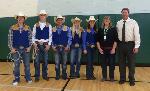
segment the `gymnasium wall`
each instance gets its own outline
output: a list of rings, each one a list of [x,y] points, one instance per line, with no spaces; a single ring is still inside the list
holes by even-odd
[[[150,6],[148,5],[150,1],[146,0],[139,1],[135,0],[104,0],[73,0],[75,1],[69,0],[12,0],[6,0],[4,1],[0,1],[0,12],[1,10],[0,17],[0,58],[1,60],[5,60],[7,59],[7,55],[9,52],[8,45],[7,40],[8,42],[8,31],[10,26],[16,22],[16,20],[12,17],[20,11],[23,11],[28,17],[29,18],[25,21],[32,29],[34,24],[38,21],[37,13],[42,9],[46,9],[47,10],[49,14],[48,20],[54,27],[53,17],[59,14],[65,15],[66,19],[65,25],[71,26],[71,19],[76,17],[77,16],[83,20],[82,24],[81,24],[85,29],[87,22],[84,20],[88,19],[89,15],[95,15],[95,17],[99,19],[97,23],[98,28],[101,24],[102,18],[106,15],[107,15],[111,16],[113,23],[114,27],[116,23],[116,22],[121,19],[120,11],[123,7],[127,7],[129,8],[131,12],[130,17],[136,20],[138,23],[140,27],[141,40],[141,45],[140,50],[136,58],[136,63],[141,64],[150,64],[150,48],[149,50],[150,42],[149,38],[150,30],[149,32],[150,18]],[[52,63],[54,62],[54,56],[52,50],[50,50],[49,55],[49,62]],[[95,59],[95,63],[99,64],[100,63],[100,59],[98,55],[98,52],[96,52]],[[84,55],[83,54],[82,62],[84,63],[86,59]],[[145,6],[143,7],[139,7],[141,4]]]

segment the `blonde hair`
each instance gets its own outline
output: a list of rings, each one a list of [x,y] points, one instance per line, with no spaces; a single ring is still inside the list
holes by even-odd
[[[73,39],[75,35],[75,30],[76,32],[75,27],[75,23],[73,21],[73,26],[71,28]],[[78,31],[79,33],[79,37],[81,37],[81,32],[82,34],[83,29],[79,23]]]
[[[110,20],[109,27],[110,29],[112,26],[112,24],[110,16],[105,16],[103,19],[103,21],[101,25],[101,28],[104,28],[105,24],[104,21],[106,20]]]

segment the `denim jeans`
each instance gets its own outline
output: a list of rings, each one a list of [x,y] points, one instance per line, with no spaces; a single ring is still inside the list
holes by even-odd
[[[35,69],[35,78],[39,78],[40,76],[40,61],[42,61],[42,76],[43,78],[47,77],[47,73],[48,67],[47,69],[48,61],[48,51],[45,51],[45,46],[43,45],[38,45],[38,49],[40,50],[37,51],[36,58],[34,63]]]
[[[94,69],[93,64],[95,52],[95,48],[93,48],[87,47],[87,58],[86,71],[86,77],[88,78],[93,76],[95,74],[93,73]]]
[[[63,76],[67,76],[66,70],[67,68],[66,61],[67,63],[67,56],[68,52],[64,51],[64,48],[57,48],[57,51],[54,52],[55,58],[55,64],[56,78],[58,76],[59,78],[60,74],[60,62],[62,65],[62,74]]]
[[[115,54],[110,54],[110,50],[103,50],[104,54],[100,54],[101,61],[102,75],[103,78],[107,78],[107,64],[109,67],[109,78],[114,79],[114,75],[115,65]]]
[[[30,53],[25,51],[25,49],[17,49],[17,50],[22,58],[24,65],[25,78],[28,82],[29,81],[31,80],[30,69]],[[13,71],[15,78],[16,81],[20,81],[20,62],[21,64],[20,60],[22,60],[17,58],[19,57],[18,53],[14,53],[13,55],[13,59],[17,59],[15,60],[14,61],[14,71]]]
[[[80,69],[80,65],[81,55],[82,51],[80,47],[78,48],[72,48],[71,51],[71,55],[70,59],[71,57],[70,68],[70,75],[72,76],[81,74],[79,73]],[[75,68],[75,64],[76,66],[76,71]]]

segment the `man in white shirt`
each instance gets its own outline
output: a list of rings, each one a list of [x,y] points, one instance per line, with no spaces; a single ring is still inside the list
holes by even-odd
[[[38,82],[40,77],[40,60],[42,60],[42,57],[44,59],[42,63],[43,63],[42,66],[42,75],[43,79],[48,81],[50,79],[47,77],[47,73],[48,67],[47,69],[48,61],[48,51],[50,47],[52,40],[52,27],[47,21],[46,23],[46,19],[48,15],[46,11],[45,10],[41,10],[39,14],[39,22],[36,23],[33,28],[33,32],[32,39],[34,46],[34,47],[36,50],[36,58],[34,63],[35,69],[35,82]]]
[[[117,26],[116,24],[117,29],[119,42],[118,43],[119,60],[119,64],[120,78],[119,84],[124,84],[126,80],[126,60],[128,60],[129,76],[128,75],[130,86],[134,86],[135,84],[135,80],[134,76],[135,72],[135,54],[139,52],[138,51],[140,46],[141,39],[140,41],[139,27],[136,21],[132,19],[129,18],[129,9],[127,8],[123,8],[121,12],[122,13],[122,17],[123,19],[117,22]]]

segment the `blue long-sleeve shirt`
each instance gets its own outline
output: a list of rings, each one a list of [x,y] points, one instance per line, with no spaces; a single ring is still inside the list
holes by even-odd
[[[82,35],[82,44],[83,42],[82,46],[84,50],[86,50],[86,46],[91,45],[95,45],[96,43],[96,32],[91,28],[89,31],[88,29],[84,30],[84,31]]]
[[[70,28],[64,25],[63,25],[59,27],[57,27],[57,26],[53,28],[53,29],[52,33],[53,31],[52,36],[52,46],[56,46],[58,44],[63,43],[62,41],[66,42],[65,41],[66,39],[63,38],[67,38],[67,42],[67,43],[64,44],[67,44],[67,47],[70,48],[70,46],[72,43],[72,36]],[[65,33],[61,33],[67,31],[67,35],[64,34]],[[63,34],[65,35],[60,36],[62,37],[58,36],[62,34]],[[58,38],[60,37],[61,39]],[[57,38],[57,39],[56,40],[56,38]]]

